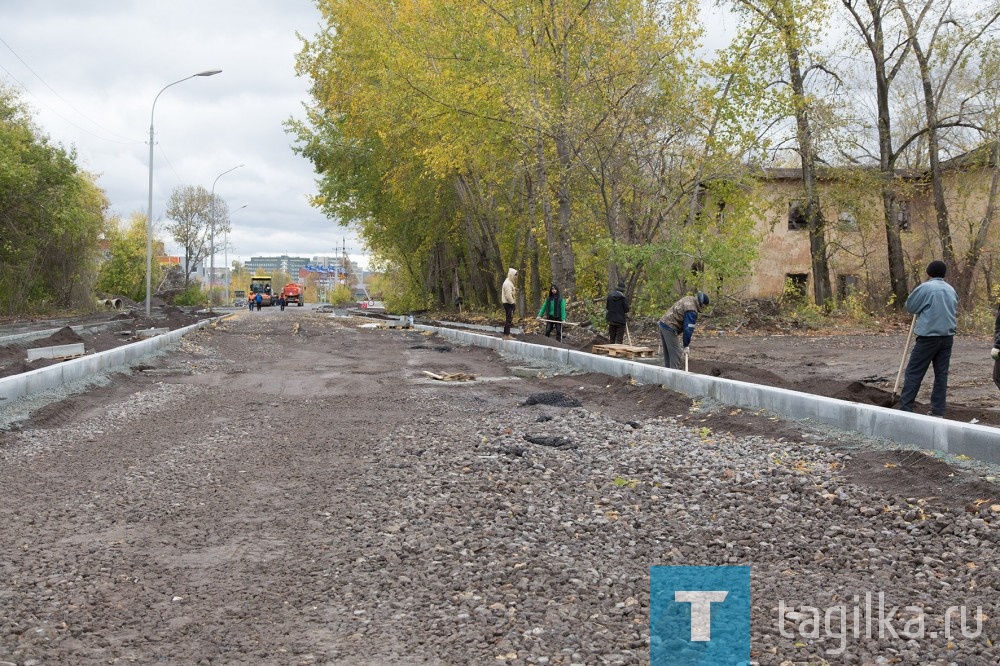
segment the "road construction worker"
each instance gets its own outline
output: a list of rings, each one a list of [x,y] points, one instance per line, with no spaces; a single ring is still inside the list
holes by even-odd
[[[254,310],[255,302],[255,297],[253,293],[254,292],[251,292],[247,300],[249,310],[252,311]]]
[[[516,301],[516,288],[514,281],[518,271],[513,268],[509,268],[507,276],[502,286],[502,302],[505,313],[504,336],[510,336],[513,317]]]
[[[957,292],[944,280],[947,270],[946,264],[938,259],[928,265],[926,271],[929,279],[915,288],[905,302],[906,311],[916,316],[914,331],[916,338],[905,372],[899,407],[901,411],[912,412],[919,388],[929,366],[933,364],[934,371],[930,415],[935,416],[944,416],[946,405],[947,381],[954,336],[957,329]]]
[[[262,295],[259,291],[255,296],[255,300],[256,310],[260,312],[262,304],[263,299]]]
[[[699,290],[695,296],[686,296],[675,302],[658,322],[658,327],[663,345],[665,367],[673,369],[682,369],[682,354],[686,355],[694,332],[698,314],[705,307],[709,305],[709,297]],[[683,339],[683,351],[680,345]]]
[[[537,317],[546,321],[545,337],[549,337],[551,332],[555,329],[557,342],[562,340],[562,323],[566,317],[565,300],[562,298],[558,287],[553,284],[550,289],[549,295],[542,304]]]
[[[625,293],[626,286],[623,282],[619,282],[616,289],[610,292],[606,299],[606,318],[608,325],[608,334],[611,344],[623,344],[629,309],[629,303]]]

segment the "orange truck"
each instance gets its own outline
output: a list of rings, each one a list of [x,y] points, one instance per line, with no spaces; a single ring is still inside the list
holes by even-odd
[[[304,305],[304,291],[303,287],[293,282],[285,285],[281,291],[281,295],[284,296],[287,305],[289,305],[294,302],[300,307]]]

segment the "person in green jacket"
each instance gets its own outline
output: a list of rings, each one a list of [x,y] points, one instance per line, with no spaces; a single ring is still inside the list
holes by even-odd
[[[545,337],[549,337],[551,332],[555,329],[557,342],[562,340],[562,322],[566,319],[565,301],[561,296],[559,289],[554,283],[550,289],[549,295],[543,303],[537,317],[546,321]]]

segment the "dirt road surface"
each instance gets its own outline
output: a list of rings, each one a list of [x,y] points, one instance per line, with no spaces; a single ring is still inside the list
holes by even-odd
[[[365,329],[362,322],[303,311],[247,313],[187,337],[175,353],[85,392],[15,403],[0,408],[0,535],[0,664],[643,664],[649,661],[649,567],[653,565],[751,565],[753,574],[752,657],[756,663],[996,664],[1000,627],[1000,572],[996,558],[1000,502],[994,468],[957,468],[916,451],[893,451],[742,410],[699,404],[662,389],[594,375],[518,379],[508,368],[520,362],[411,331]],[[778,618],[779,606],[830,608],[882,592],[887,604],[912,607],[894,617],[896,633],[919,611],[926,616],[926,637],[886,636],[810,637],[801,614]],[[941,631],[946,608],[968,605],[971,637]],[[475,374],[474,382],[436,382],[424,372]]]

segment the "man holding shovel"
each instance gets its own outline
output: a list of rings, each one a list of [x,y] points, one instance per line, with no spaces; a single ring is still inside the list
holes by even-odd
[[[682,369],[682,354],[685,361],[697,320],[698,313],[705,307],[709,305],[709,297],[700,291],[694,296],[686,296],[675,302],[658,323],[658,327],[663,345],[664,353],[664,366],[673,369]],[[681,347],[681,338],[683,334],[683,353]]]
[[[916,317],[915,328],[916,340],[906,368],[903,388],[900,397],[899,410],[912,413],[915,399],[928,367],[933,363],[934,373],[934,382],[931,395],[930,415],[943,417],[946,407],[947,381],[954,336],[957,328],[957,292],[943,280],[948,269],[943,261],[935,260],[928,265],[926,271],[929,279],[915,288],[906,301],[905,309]]]

